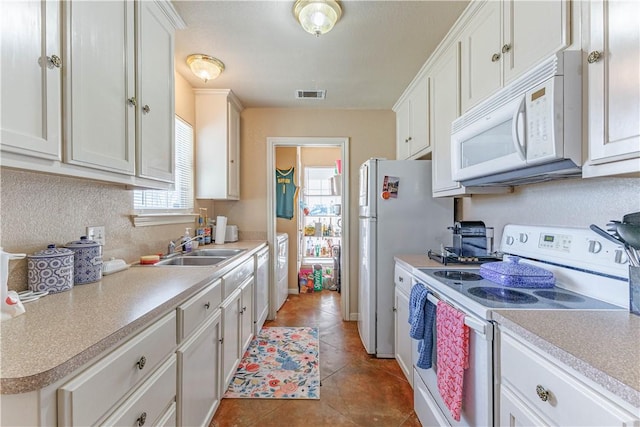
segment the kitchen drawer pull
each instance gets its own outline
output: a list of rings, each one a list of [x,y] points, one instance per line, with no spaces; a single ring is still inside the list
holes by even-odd
[[[539,398],[544,402],[545,402],[549,399],[549,395],[550,395],[549,391],[545,389],[542,385],[537,385],[536,388],[536,392]]]
[[[137,420],[137,425],[140,427],[144,425],[146,421],[147,413],[145,412],[143,412]]]
[[[590,52],[587,58],[587,62],[590,64],[592,64],[598,62],[602,57],[602,53],[598,51],[594,51]]]
[[[149,113],[151,110],[149,106],[149,105],[145,104],[147,105],[144,105],[142,109],[144,113]]]
[[[209,301],[205,303],[204,306],[207,311],[210,307],[210,303]]]
[[[496,53],[492,55],[491,60],[492,62],[496,62],[500,60],[501,55],[498,53]]]
[[[142,370],[144,367],[146,363],[146,357],[144,356],[142,356],[138,361],[136,364],[139,370]]]
[[[137,104],[136,98],[134,97],[130,97],[127,101],[130,106],[136,106]]]
[[[399,277],[399,282],[403,282],[404,281],[403,277]]]
[[[502,53],[506,53],[510,51],[511,50],[511,46],[510,44],[506,44],[504,45],[503,45],[502,49]]]

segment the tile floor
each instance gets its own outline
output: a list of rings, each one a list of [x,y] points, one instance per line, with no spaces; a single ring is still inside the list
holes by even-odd
[[[343,322],[340,315],[340,296],[337,292],[325,290],[311,294],[291,295],[279,312],[276,320],[268,322],[265,326],[315,326],[319,328],[320,342],[320,365],[321,387],[319,400],[241,399],[223,399],[209,427],[282,426],[292,427],[301,426],[365,426],[404,427],[421,426],[413,410],[413,391],[394,359],[377,359],[366,354],[359,337],[356,322]]]

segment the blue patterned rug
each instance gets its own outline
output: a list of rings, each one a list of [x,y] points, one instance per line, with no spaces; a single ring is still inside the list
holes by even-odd
[[[251,343],[244,355],[224,397],[225,398],[265,398],[288,399],[319,399],[320,392],[318,328],[305,327],[264,327]]]

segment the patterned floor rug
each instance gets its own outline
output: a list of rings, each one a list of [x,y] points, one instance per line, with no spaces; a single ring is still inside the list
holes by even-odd
[[[318,329],[306,327],[264,327],[250,344],[224,397],[229,398],[265,398],[288,399],[320,399],[319,350]]]

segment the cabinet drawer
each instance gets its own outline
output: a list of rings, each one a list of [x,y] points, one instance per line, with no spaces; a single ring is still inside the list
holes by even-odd
[[[176,367],[176,356],[173,355],[158,369],[121,405],[101,424],[105,426],[128,426],[157,425],[151,421],[160,419],[165,413],[171,403],[175,401],[176,383],[177,372]]]
[[[501,382],[508,385],[534,412],[552,420],[552,424],[559,425],[594,426],[633,425],[635,418],[609,400],[595,389],[573,377],[567,370],[552,363],[509,335],[502,333],[502,338],[500,355],[501,371]],[[539,398],[537,388],[542,394],[547,393],[547,400],[543,401],[544,396]]]
[[[176,348],[176,312],[171,312],[102,359],[85,371],[61,387],[58,391],[58,412],[59,424],[67,426],[92,425],[135,386],[151,374],[156,367]]]
[[[242,264],[230,272],[226,274],[222,277],[223,289],[223,293],[222,300],[226,299],[229,295],[243,283],[246,278],[253,274],[254,264],[253,258],[250,258]]]
[[[412,284],[412,274],[397,264],[396,263],[394,273],[394,281],[395,285],[401,289],[405,294],[410,295]]]
[[[222,301],[221,281],[217,280],[211,284],[177,308],[178,334],[179,343],[187,337],[212,314],[216,311]]]

